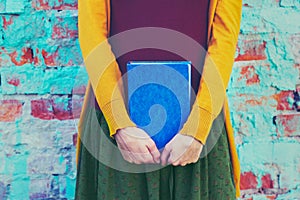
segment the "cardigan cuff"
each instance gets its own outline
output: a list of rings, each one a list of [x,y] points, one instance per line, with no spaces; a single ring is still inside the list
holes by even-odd
[[[213,123],[214,117],[214,115],[202,108],[197,105],[194,105],[188,118],[188,119],[179,132],[180,134],[192,136],[193,137],[199,141],[204,145],[205,145],[208,136]]]
[[[110,137],[114,139],[113,135],[116,134],[117,130],[128,127],[137,127],[137,125],[131,121],[126,109],[122,104],[122,100],[121,99],[117,99],[110,102],[101,108],[101,109],[106,120],[110,131]]]

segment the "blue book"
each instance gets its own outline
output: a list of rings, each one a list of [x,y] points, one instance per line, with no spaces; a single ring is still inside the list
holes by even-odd
[[[154,141],[158,149],[163,148],[179,131],[189,116],[191,105],[190,101],[191,95],[191,62],[187,61],[133,61],[127,63],[127,105],[130,118],[140,128],[147,132]]]

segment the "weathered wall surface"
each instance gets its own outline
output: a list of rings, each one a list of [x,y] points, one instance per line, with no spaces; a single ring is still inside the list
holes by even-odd
[[[292,106],[295,102],[293,92],[299,83],[300,55],[300,25],[298,19],[300,19],[300,0],[243,0],[243,18],[236,56],[236,60],[228,90],[232,115],[232,121],[235,129],[237,145],[241,163],[241,187],[245,199],[300,199],[300,175],[299,171],[300,161],[299,151],[300,147],[300,113]]]
[[[77,0],[0,0],[0,101],[0,199],[45,199],[50,198],[73,199],[76,174],[75,162],[76,126],[82,103],[87,77],[83,72],[78,73],[83,67],[78,40],[77,21]],[[300,197],[300,159],[299,155],[300,145],[300,114],[293,105],[296,101],[293,92],[299,80],[300,58],[300,0],[243,0],[243,18],[233,71],[228,88],[233,123],[236,135],[236,142],[242,167],[241,182],[243,199],[296,199]]]
[[[75,167],[76,120],[79,114],[85,85],[87,79],[86,75],[75,80],[78,71],[82,65],[81,53],[78,42],[77,23],[77,0],[71,0],[60,1],[55,0],[0,0],[0,64],[1,90],[0,112],[0,199],[33,199],[60,198],[73,199],[76,174]]]

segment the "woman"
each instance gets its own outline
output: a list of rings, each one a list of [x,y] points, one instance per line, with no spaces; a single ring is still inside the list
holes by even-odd
[[[86,67],[90,78],[87,88],[84,104],[79,123],[79,133],[77,155],[77,170],[76,199],[233,199],[240,195],[239,182],[239,163],[235,147],[233,131],[231,126],[228,106],[224,91],[210,92],[214,87],[214,80],[209,78],[213,68],[211,59],[219,73],[221,81],[225,89],[229,79],[234,59],[235,49],[239,31],[242,1],[236,0],[213,0],[209,2],[204,0],[154,0],[150,2],[139,0],[124,2],[117,0],[78,0],[78,9],[79,40]],[[149,49],[143,49],[129,52],[114,59],[114,52],[118,51],[118,44],[112,45],[105,39],[109,37],[130,29],[149,26],[154,27],[161,27],[179,31],[195,40],[207,50],[203,64],[203,74],[201,79],[195,68],[192,72],[192,86],[197,94],[188,119],[180,131],[166,146],[162,153],[158,150],[149,136],[132,122],[128,116],[122,92],[123,85],[119,85],[121,76],[126,72],[125,63],[130,60],[179,60],[179,56],[165,51]],[[163,168],[148,172],[140,173],[132,173],[117,170],[98,161],[94,154],[106,154],[96,144],[93,148],[93,154],[84,141],[100,142],[91,135],[93,125],[95,121],[100,124],[102,130],[119,149],[124,159],[133,165],[148,164],[169,165]],[[204,157],[200,159],[200,154],[203,150],[209,136],[225,118],[225,128],[221,130],[220,137],[211,151]],[[92,59],[88,56],[100,43],[103,47],[100,54]],[[96,104],[97,115],[91,114],[90,110],[92,103]],[[144,136],[142,140],[133,136],[138,134]],[[106,65],[105,70],[99,70],[102,63]]]

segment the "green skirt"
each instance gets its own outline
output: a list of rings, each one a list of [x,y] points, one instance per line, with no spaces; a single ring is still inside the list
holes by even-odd
[[[208,199],[215,200],[235,199],[235,188],[227,136],[223,118],[223,113],[221,112],[214,122],[207,141],[207,145],[211,141],[217,141],[210,150],[204,145],[203,152],[206,152],[206,156],[202,157],[195,163],[184,166],[175,166],[169,165],[153,171],[137,173],[120,171],[104,164],[96,159],[94,153],[90,153],[91,151],[86,145],[86,141],[94,144],[95,140],[92,131],[84,131],[80,136],[80,144],[79,157],[77,169],[76,192],[75,199],[82,200],[140,200],[181,200],[185,199],[190,200],[204,200]],[[101,127],[101,130],[110,142],[116,145],[115,141],[109,137],[109,132],[106,121],[101,111],[96,111],[96,118]],[[101,149],[103,145],[95,144],[93,148],[97,148],[97,156],[108,152]],[[87,130],[93,125],[86,119]],[[130,164],[134,169],[135,164]]]

